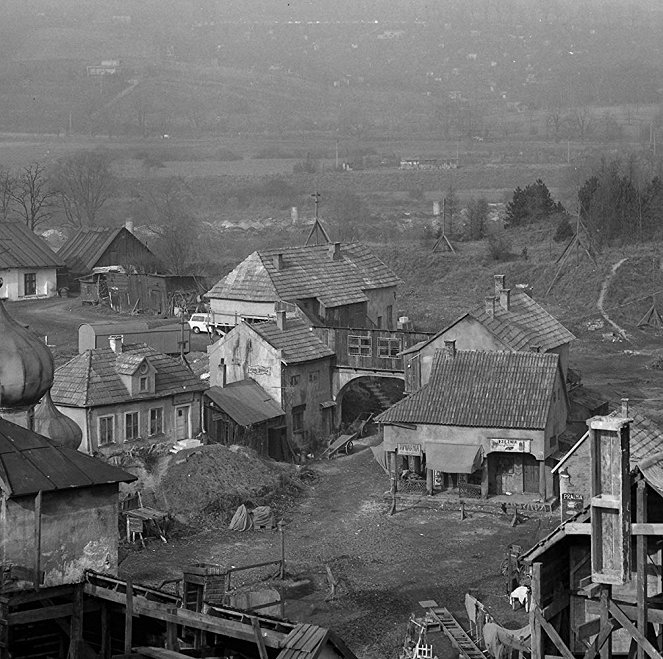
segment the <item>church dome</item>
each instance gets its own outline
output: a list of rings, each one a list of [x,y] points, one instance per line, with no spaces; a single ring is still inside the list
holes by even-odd
[[[48,390],[34,412],[34,430],[38,433],[48,438],[55,446],[68,447],[76,450],[80,446],[82,439],[82,430],[73,420],[65,415],[56,408],[50,395]]]
[[[0,408],[24,408],[36,404],[52,385],[54,369],[53,358],[49,348],[38,337],[11,318],[0,300]],[[0,277],[0,287],[2,282]]]

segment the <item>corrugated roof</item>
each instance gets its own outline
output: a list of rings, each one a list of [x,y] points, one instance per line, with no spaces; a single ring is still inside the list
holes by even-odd
[[[125,345],[123,355],[132,355],[139,358],[146,358],[156,371],[155,382],[155,393],[130,395],[116,370],[117,356],[109,347],[84,351],[56,370],[51,395],[54,402],[60,405],[80,407],[92,407],[143,399],[159,398],[187,391],[201,391],[207,389],[207,384],[199,379],[184,365],[177,359],[158,352],[145,344]]]
[[[476,427],[538,429],[545,429],[559,366],[558,354],[551,353],[492,351],[457,351],[455,357],[448,356],[445,350],[437,350],[429,383],[378,416],[376,420],[382,423],[422,423]]]
[[[23,222],[3,221],[0,227],[0,268],[35,267],[62,267],[64,262],[48,245],[45,240],[28,229]]]
[[[310,325],[297,318],[287,317],[285,329],[281,330],[277,325],[276,321],[267,321],[250,325],[251,328],[277,350],[282,350],[283,361],[287,363],[294,363],[308,361],[333,356],[335,352],[322,342],[310,329]]]
[[[246,426],[261,423],[270,419],[277,418],[286,414],[281,408],[260,385],[251,379],[230,383],[223,387],[215,386],[209,388],[205,394],[237,423],[242,426]]]
[[[50,491],[113,483],[135,481],[136,477],[114,466],[71,448],[55,446],[46,438],[32,431],[0,418],[0,486],[10,496],[34,494],[40,491]]]
[[[70,271],[78,273],[91,271],[106,250],[121,231],[127,230],[123,227],[118,228],[106,227],[96,227],[85,229],[81,229],[60,248],[58,254],[66,264]]]
[[[214,286],[205,296],[212,298],[246,300],[260,302],[269,302],[278,300],[291,301],[314,298],[329,308],[352,303],[365,302],[367,298],[364,291],[398,285],[401,281],[392,271],[365,246],[360,244],[342,244],[337,259],[331,259],[330,252],[334,245],[316,245],[265,250],[253,253]],[[275,263],[279,254],[282,254],[281,266],[277,267]]]

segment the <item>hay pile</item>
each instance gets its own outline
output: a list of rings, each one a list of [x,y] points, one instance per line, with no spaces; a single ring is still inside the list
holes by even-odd
[[[269,502],[270,497],[291,483],[295,470],[294,466],[261,458],[254,450],[237,446],[209,445],[178,452],[170,458],[170,462],[158,486],[156,494],[159,505],[182,523],[226,523],[240,504],[264,505]]]

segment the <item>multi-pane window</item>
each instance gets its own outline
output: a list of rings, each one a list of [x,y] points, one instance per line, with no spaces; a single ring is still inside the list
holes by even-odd
[[[378,338],[378,343],[377,347],[378,353],[378,357],[383,358],[393,358],[397,357],[401,350],[401,340],[398,338],[386,338]]]
[[[110,444],[114,442],[114,417],[112,416],[99,417],[99,439],[98,443],[100,446]]]
[[[164,433],[163,432],[163,408],[154,408],[150,409],[149,428],[149,435],[152,436]]]
[[[139,378],[139,391],[141,392],[145,392],[149,391],[149,380],[147,376],[143,376]]]
[[[371,336],[353,335],[348,335],[348,355],[365,356],[371,356],[372,351],[371,348]]]
[[[130,412],[125,414],[125,440],[129,441],[137,439],[139,436],[139,416],[138,412]]]
[[[308,378],[309,384],[310,384],[314,387],[318,387],[319,377],[319,371],[314,371],[309,373]]]
[[[24,273],[24,295],[26,296],[35,295],[37,282],[36,277],[37,277],[36,273]]]

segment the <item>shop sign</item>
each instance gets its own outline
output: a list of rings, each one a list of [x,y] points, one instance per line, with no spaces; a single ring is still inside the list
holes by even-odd
[[[398,443],[397,446],[397,453],[401,455],[422,456],[422,448],[421,444],[403,443],[404,444]]]
[[[531,453],[531,440],[527,439],[494,439],[490,438],[490,450],[493,451],[508,452],[527,453]]]
[[[573,516],[583,509],[583,504],[584,502],[582,494],[567,492],[561,494],[561,520],[564,521]]]
[[[271,375],[271,368],[268,366],[256,365],[258,366],[249,366],[248,371],[249,375]]]

